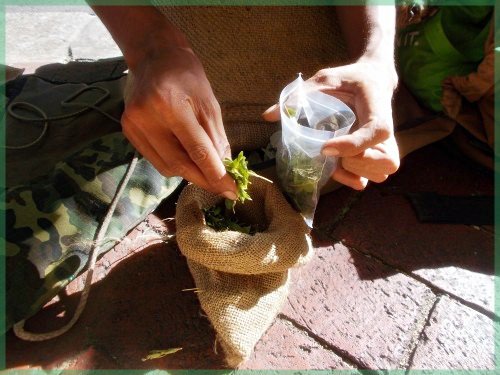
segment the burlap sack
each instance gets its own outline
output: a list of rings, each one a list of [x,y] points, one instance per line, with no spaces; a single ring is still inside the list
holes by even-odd
[[[186,256],[188,264],[198,290],[198,296],[202,307],[216,330],[218,339],[226,355],[228,366],[235,367],[249,357],[256,343],[274,320],[287,296],[289,284],[289,270],[308,261],[312,255],[312,248],[307,226],[301,216],[293,210],[275,185],[253,177],[249,190],[252,200],[236,206],[236,215],[246,223],[259,224],[263,230],[253,235],[230,231],[217,232],[206,225],[202,209],[210,207],[220,202],[221,198],[193,185],[188,185],[182,192],[178,201],[176,214],[177,240],[181,252]]]

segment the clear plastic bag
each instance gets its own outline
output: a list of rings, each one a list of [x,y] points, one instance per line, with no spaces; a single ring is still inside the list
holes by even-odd
[[[317,91],[307,90],[300,74],[297,79],[284,88],[281,93],[279,102],[280,106],[282,133],[281,141],[278,147],[276,160],[278,177],[282,188],[291,199],[296,207],[302,214],[308,226],[312,228],[314,215],[319,196],[320,190],[328,180],[336,167],[338,158],[323,156],[321,150],[325,142],[329,139],[347,134],[355,120],[355,116],[351,109],[341,101],[330,95]]]

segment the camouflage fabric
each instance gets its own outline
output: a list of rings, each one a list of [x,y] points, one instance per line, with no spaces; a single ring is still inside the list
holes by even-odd
[[[88,145],[56,165],[52,173],[22,186],[13,187],[7,190],[5,199],[6,237],[6,269],[7,329],[20,320],[30,317],[40,309],[74,278],[85,269],[96,232],[121,181],[134,154],[135,150],[120,132],[106,135]],[[122,197],[119,202],[106,235],[106,243],[100,245],[102,253],[112,248],[117,241],[140,222],[166,197],[178,187],[182,180],[178,177],[167,178],[160,175],[150,163],[141,157]]]

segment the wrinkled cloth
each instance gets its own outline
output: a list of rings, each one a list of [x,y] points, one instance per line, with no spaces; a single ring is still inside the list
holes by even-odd
[[[86,144],[96,140],[104,135],[122,130],[120,125],[108,119],[98,112],[89,110],[77,116],[49,122],[46,134],[34,145],[26,149],[6,149],[6,180],[9,187],[27,183],[34,178],[49,174],[58,162],[78,151]],[[41,109],[47,117],[54,117],[73,113],[85,107],[79,106],[64,106],[63,102],[70,98],[81,90],[89,89],[74,98],[73,102],[92,104],[99,100],[99,108],[113,117],[119,119],[123,110],[123,91],[127,77],[108,81],[97,82],[91,85],[83,83],[72,83],[56,84],[35,76],[25,76],[25,82],[21,92],[9,102],[9,105],[25,102]],[[24,145],[33,141],[41,134],[44,122],[25,122],[7,114],[6,119],[6,145],[11,146]],[[44,118],[37,111],[22,106],[13,108],[14,113],[28,118],[39,119]]]
[[[450,136],[464,154],[489,169],[493,169],[494,121],[494,89],[495,85],[494,72],[494,26],[493,21],[490,26],[489,33],[484,45],[484,58],[478,66],[476,71],[463,76],[450,76],[443,80],[441,102],[443,110],[442,114],[414,108],[418,106],[413,99],[401,94],[402,101],[394,105],[409,108],[414,115],[422,115],[422,121],[408,121],[402,125],[400,120],[395,134],[399,148],[401,158],[422,147]]]
[[[494,28],[492,23],[488,38],[484,47],[484,59],[479,65],[477,71],[465,76],[455,76],[447,78],[443,84],[443,95],[441,101],[445,114],[456,121],[476,138],[487,144],[493,149],[494,141],[494,88],[495,84],[494,73]]]

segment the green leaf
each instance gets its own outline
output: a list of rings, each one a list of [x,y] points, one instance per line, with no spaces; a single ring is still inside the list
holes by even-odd
[[[247,191],[248,187],[250,184],[249,177],[250,179],[250,172],[248,168],[248,163],[242,151],[241,151],[235,159],[226,158],[223,162],[226,168],[227,173],[234,179],[237,186],[237,191],[238,199],[242,204],[246,199],[251,200],[250,196]],[[231,206],[226,203],[226,207],[234,210],[234,202]]]
[[[217,231],[232,230],[252,235],[257,232],[257,226],[248,225],[240,223],[236,217],[234,217],[235,211],[235,206],[238,201],[243,204],[246,200],[252,200],[248,192],[248,188],[250,184],[250,176],[262,178],[271,183],[273,182],[258,175],[254,172],[248,169],[248,162],[241,151],[235,159],[226,158],[223,162],[229,175],[234,179],[237,186],[237,191],[238,199],[235,201],[227,199],[224,201],[225,211],[223,206],[219,205],[203,210],[205,215],[205,221],[208,226]]]
[[[285,109],[286,113],[290,119],[291,118],[292,118],[296,116],[297,110],[293,108],[287,107],[285,104]]]
[[[142,358],[142,361],[157,359],[173,354],[183,349],[179,347],[180,348],[173,348],[162,350],[154,350],[150,351],[148,355],[144,358]]]

